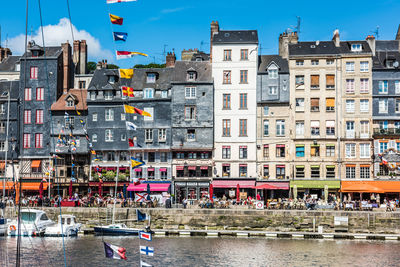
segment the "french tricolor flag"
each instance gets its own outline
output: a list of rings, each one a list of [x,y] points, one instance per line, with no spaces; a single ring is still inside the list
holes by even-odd
[[[151,233],[142,231],[140,231],[139,234],[140,239],[143,239],[148,241],[152,241],[152,237]]]
[[[125,257],[126,249],[122,247],[118,247],[114,245],[109,244],[103,241],[105,250],[105,255],[107,258],[118,259],[122,259],[127,260],[127,259],[126,255]]]

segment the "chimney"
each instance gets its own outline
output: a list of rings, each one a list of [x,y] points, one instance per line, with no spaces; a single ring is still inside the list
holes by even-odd
[[[81,40],[80,47],[80,74],[87,74],[87,45],[86,40]]]
[[[211,25],[210,29],[211,27],[210,43],[210,62],[212,62],[212,51],[213,41],[213,37],[215,34],[219,32],[219,25],[218,21],[213,22],[212,20]]]
[[[333,40],[336,47],[340,47],[340,40],[339,31],[337,28],[334,32],[332,40],[332,42]]]
[[[75,73],[79,73],[78,71],[79,69],[78,64],[79,66],[80,56],[80,52],[79,54],[80,46],[80,42],[79,40],[75,40],[73,43],[73,63],[75,67]]]
[[[374,55],[375,57],[376,48],[376,44],[375,37],[372,35],[368,35],[366,39],[371,49],[373,57]]]
[[[9,56],[12,55],[11,50],[8,48],[4,48],[0,46],[0,63],[4,60]]]
[[[176,58],[174,51],[172,52],[168,52],[166,58],[166,67],[169,68],[173,67],[175,66]]]
[[[70,84],[71,78],[71,53],[71,47],[69,43],[68,42],[62,44],[63,60],[63,92],[66,93],[68,92],[69,88],[71,88],[71,82]]]
[[[289,44],[297,44],[298,42],[298,36],[297,32],[285,32],[279,35],[279,54],[282,58],[287,59],[289,58]]]

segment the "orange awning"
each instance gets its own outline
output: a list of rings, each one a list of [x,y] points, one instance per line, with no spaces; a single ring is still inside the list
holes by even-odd
[[[41,164],[41,160],[32,160],[32,162],[31,167],[34,168],[39,168]]]
[[[39,191],[40,182],[23,182],[22,185],[22,190],[31,191]],[[14,185],[14,183],[9,181],[7,182],[6,183],[6,190],[12,190]],[[45,182],[43,184],[43,190],[47,190],[48,184],[49,183]],[[16,190],[19,190],[19,184],[18,182],[15,186]],[[3,182],[0,182],[0,189],[4,188],[3,187]]]
[[[1,171],[3,169],[5,169],[5,162],[0,162],[0,167]]]
[[[341,184],[341,192],[349,192],[370,193],[396,193],[400,192],[400,181],[342,181]]]

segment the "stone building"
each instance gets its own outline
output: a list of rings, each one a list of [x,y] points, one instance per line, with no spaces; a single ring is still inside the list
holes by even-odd
[[[172,177],[173,175],[177,201],[181,202],[182,198],[194,199],[198,199],[207,194],[209,189],[209,184],[212,178],[212,169],[213,139],[213,122],[214,118],[213,107],[213,99],[214,95],[213,86],[213,81],[211,75],[211,64],[208,62],[184,61],[178,61],[175,65],[171,83],[172,84],[171,95],[172,99],[171,108],[172,144]]]
[[[20,79],[20,56],[11,56],[11,55],[1,61],[0,64],[0,81],[15,81]]]

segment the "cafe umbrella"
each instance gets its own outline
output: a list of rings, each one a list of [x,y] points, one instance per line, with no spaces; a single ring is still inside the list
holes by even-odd
[[[72,197],[72,189],[73,191],[72,184],[72,180],[70,180],[69,189],[69,199],[73,198]]]
[[[213,202],[213,186],[210,182],[209,191],[209,196],[211,201]]]
[[[39,187],[39,191],[40,199],[44,198],[43,197],[43,181],[42,180]]]
[[[239,184],[237,184],[236,191],[236,201],[239,202],[240,200],[240,188]]]

